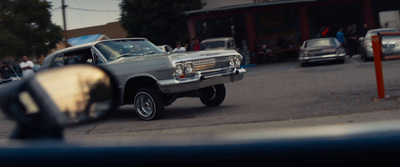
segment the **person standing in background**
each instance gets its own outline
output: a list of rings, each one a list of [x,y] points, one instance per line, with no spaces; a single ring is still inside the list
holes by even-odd
[[[367,23],[364,23],[362,29],[359,31],[358,36],[357,47],[357,51],[358,53],[362,53],[363,52],[362,47],[363,40],[360,40],[361,36],[363,38],[365,38],[366,35],[369,30],[369,27]]]
[[[369,28],[367,23],[365,23],[364,22],[363,27],[360,31],[359,36],[361,37],[365,37],[366,33],[368,32]]]
[[[336,33],[336,37],[342,47],[345,47],[346,40],[343,32],[343,27],[340,27],[338,32]]]
[[[176,52],[185,52],[186,50],[186,48],[181,46],[181,42],[179,40],[176,44],[176,48],[172,51],[175,53]]]
[[[269,48],[267,44],[265,43],[263,43],[261,47],[257,52],[257,55],[259,58],[260,63],[262,61],[263,64],[270,63],[271,61],[271,56],[272,50],[270,49]]]
[[[352,58],[355,53],[356,53],[357,47],[357,39],[358,39],[356,31],[351,27],[353,26],[348,26],[347,33],[346,31],[347,48],[349,56],[349,58]]]
[[[200,44],[199,39],[197,36],[192,39],[194,42],[191,46],[190,49],[190,51],[199,51],[200,49]]]
[[[11,75],[12,77],[12,71],[13,73],[11,65],[10,66],[9,62],[3,62],[1,67],[0,70],[0,83],[4,83],[11,82],[12,80]]]
[[[31,75],[34,75],[34,71],[33,70],[34,66],[33,62],[29,60],[27,56],[25,56],[24,55],[23,60],[20,64],[20,67],[22,71],[22,75],[24,75],[21,77],[25,78]]]

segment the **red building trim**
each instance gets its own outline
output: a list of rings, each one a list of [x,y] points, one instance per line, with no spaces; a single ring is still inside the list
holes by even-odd
[[[248,48],[251,53],[254,53],[255,51],[255,45],[256,37],[254,21],[254,16],[252,12],[249,12],[245,14],[246,27],[246,31],[247,37]]]
[[[374,29],[376,24],[375,23],[373,15],[373,11],[372,7],[371,0],[365,0],[363,3],[364,16],[365,22],[366,23],[367,23],[370,29]]]
[[[307,7],[303,6],[300,6],[299,9],[299,18],[300,26],[301,30],[302,40],[303,41],[310,39],[310,33],[309,22],[308,18]]]
[[[192,39],[196,36],[195,25],[194,21],[193,19],[189,19],[188,21],[187,19],[187,27],[190,38],[191,39]],[[190,45],[192,41],[190,39],[189,41],[189,45]]]

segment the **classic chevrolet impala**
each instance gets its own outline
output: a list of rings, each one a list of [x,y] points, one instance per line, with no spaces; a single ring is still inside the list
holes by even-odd
[[[165,107],[171,104],[178,98],[183,97],[199,97],[202,103],[209,107],[218,106],[225,100],[225,88],[224,83],[232,82],[242,80],[246,70],[240,67],[242,56],[237,52],[233,50],[227,51],[206,51],[179,53],[171,54],[165,53],[145,38],[128,38],[126,39],[116,39],[96,42],[68,48],[53,53],[46,57],[42,65],[40,70],[73,64],[89,63],[103,66],[114,74],[117,78],[119,82],[119,88],[121,92],[121,104],[134,104],[137,114],[144,120],[153,120],[161,117],[164,111]]]

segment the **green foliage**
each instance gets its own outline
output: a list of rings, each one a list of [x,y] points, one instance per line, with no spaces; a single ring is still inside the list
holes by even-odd
[[[120,20],[123,26],[130,36],[135,37],[145,37],[157,45],[166,44],[174,45],[176,41],[188,41],[186,18],[184,12],[192,10],[199,10],[203,5],[200,0],[151,0],[123,0],[120,4],[121,12],[121,16]]]
[[[0,58],[7,56],[11,56],[17,58],[24,56],[38,55],[46,54],[53,48],[55,48],[56,44],[61,41],[63,37],[61,28],[51,22],[50,5],[47,1],[41,0],[0,0]]]

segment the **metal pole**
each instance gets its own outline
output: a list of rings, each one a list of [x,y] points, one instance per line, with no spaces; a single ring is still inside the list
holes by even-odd
[[[67,30],[66,23],[65,13],[65,9],[67,6],[65,4],[64,0],[62,0],[62,9],[63,23],[63,27],[65,32]]]
[[[16,72],[12,66],[13,65],[10,66],[15,75],[17,79],[17,80],[21,80]]]
[[[382,50],[381,38],[377,34],[376,36],[372,36],[372,42],[374,59],[375,69],[377,86],[378,96],[379,99],[381,99],[385,98],[385,93],[383,75],[381,58]]]

